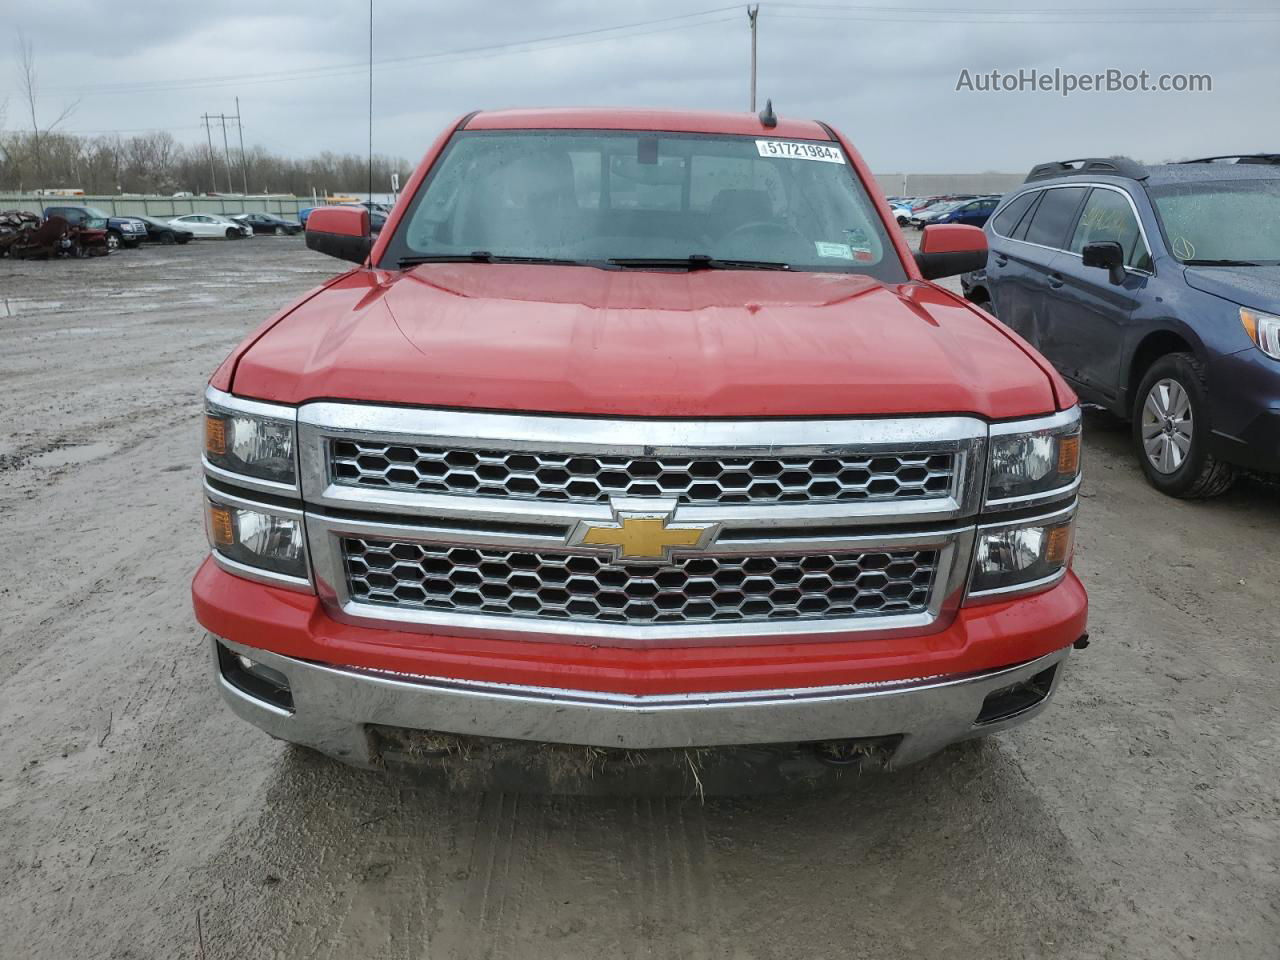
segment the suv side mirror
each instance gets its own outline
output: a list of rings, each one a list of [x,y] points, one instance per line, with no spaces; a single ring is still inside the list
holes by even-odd
[[[1082,249],[1082,265],[1096,267],[1108,269],[1110,282],[1115,285],[1119,285],[1124,282],[1125,276],[1123,265],[1124,257],[1123,249],[1117,241],[1096,241],[1085,244]]]
[[[361,264],[367,259],[372,248],[369,212],[364,207],[350,206],[326,206],[313,209],[307,218],[305,236],[307,247],[330,256]]]
[[[925,225],[915,259],[923,277],[928,280],[957,275],[984,268],[986,264],[988,247],[985,235],[981,229],[970,225],[954,224]]]

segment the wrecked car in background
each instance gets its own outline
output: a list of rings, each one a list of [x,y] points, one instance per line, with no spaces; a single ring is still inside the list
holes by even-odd
[[[73,257],[106,256],[110,251],[106,219],[86,218],[76,223],[55,215],[42,220],[34,215],[13,211],[0,214],[0,253],[6,253],[14,259],[44,259],[69,256]]]

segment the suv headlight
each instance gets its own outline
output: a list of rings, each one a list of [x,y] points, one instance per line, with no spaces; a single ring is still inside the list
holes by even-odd
[[[986,509],[1009,509],[1048,499],[1058,492],[1066,493],[1079,476],[1081,429],[1079,406],[1063,413],[1033,421],[996,424],[991,427],[986,497]]]
[[[204,448],[205,457],[211,465],[232,473],[289,486],[296,485],[295,420],[220,407],[214,401],[206,401]]]
[[[1073,547],[1075,505],[1067,509],[1048,516],[998,525],[979,527],[968,593],[970,600],[1001,599],[1015,593],[1047,588],[1063,576],[1071,559]]]
[[[1240,308],[1239,315],[1247,334],[1259,348],[1270,357],[1280,360],[1280,317],[1273,316],[1244,308]]]
[[[296,511],[235,504],[207,499],[206,504],[206,530],[210,544],[216,553],[237,564],[307,582],[308,570],[301,514]]]

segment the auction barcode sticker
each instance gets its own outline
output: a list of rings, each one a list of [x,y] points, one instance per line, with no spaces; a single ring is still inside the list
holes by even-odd
[[[760,157],[764,157],[812,160],[844,164],[845,160],[841,151],[835,147],[816,143],[767,140],[755,140]]]

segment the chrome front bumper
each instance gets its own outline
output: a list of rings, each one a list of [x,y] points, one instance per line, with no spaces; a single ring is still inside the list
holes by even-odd
[[[918,761],[957,741],[994,732],[1033,717],[1050,701],[1064,671],[1055,669],[1047,696],[1018,713],[989,722],[977,722],[987,696],[1038,675],[1063,662],[1070,648],[1015,666],[962,677],[935,677],[898,683],[760,691],[643,696],[469,682],[430,677],[406,677],[325,666],[210,637],[210,649],[221,692],[234,713],[281,739],[296,742],[357,766],[377,765],[365,726],[371,724],[474,736],[631,749],[726,746],[901,736],[892,764],[899,766]],[[293,710],[282,709],[232,684],[221,670],[218,643],[286,676],[292,693]]]

